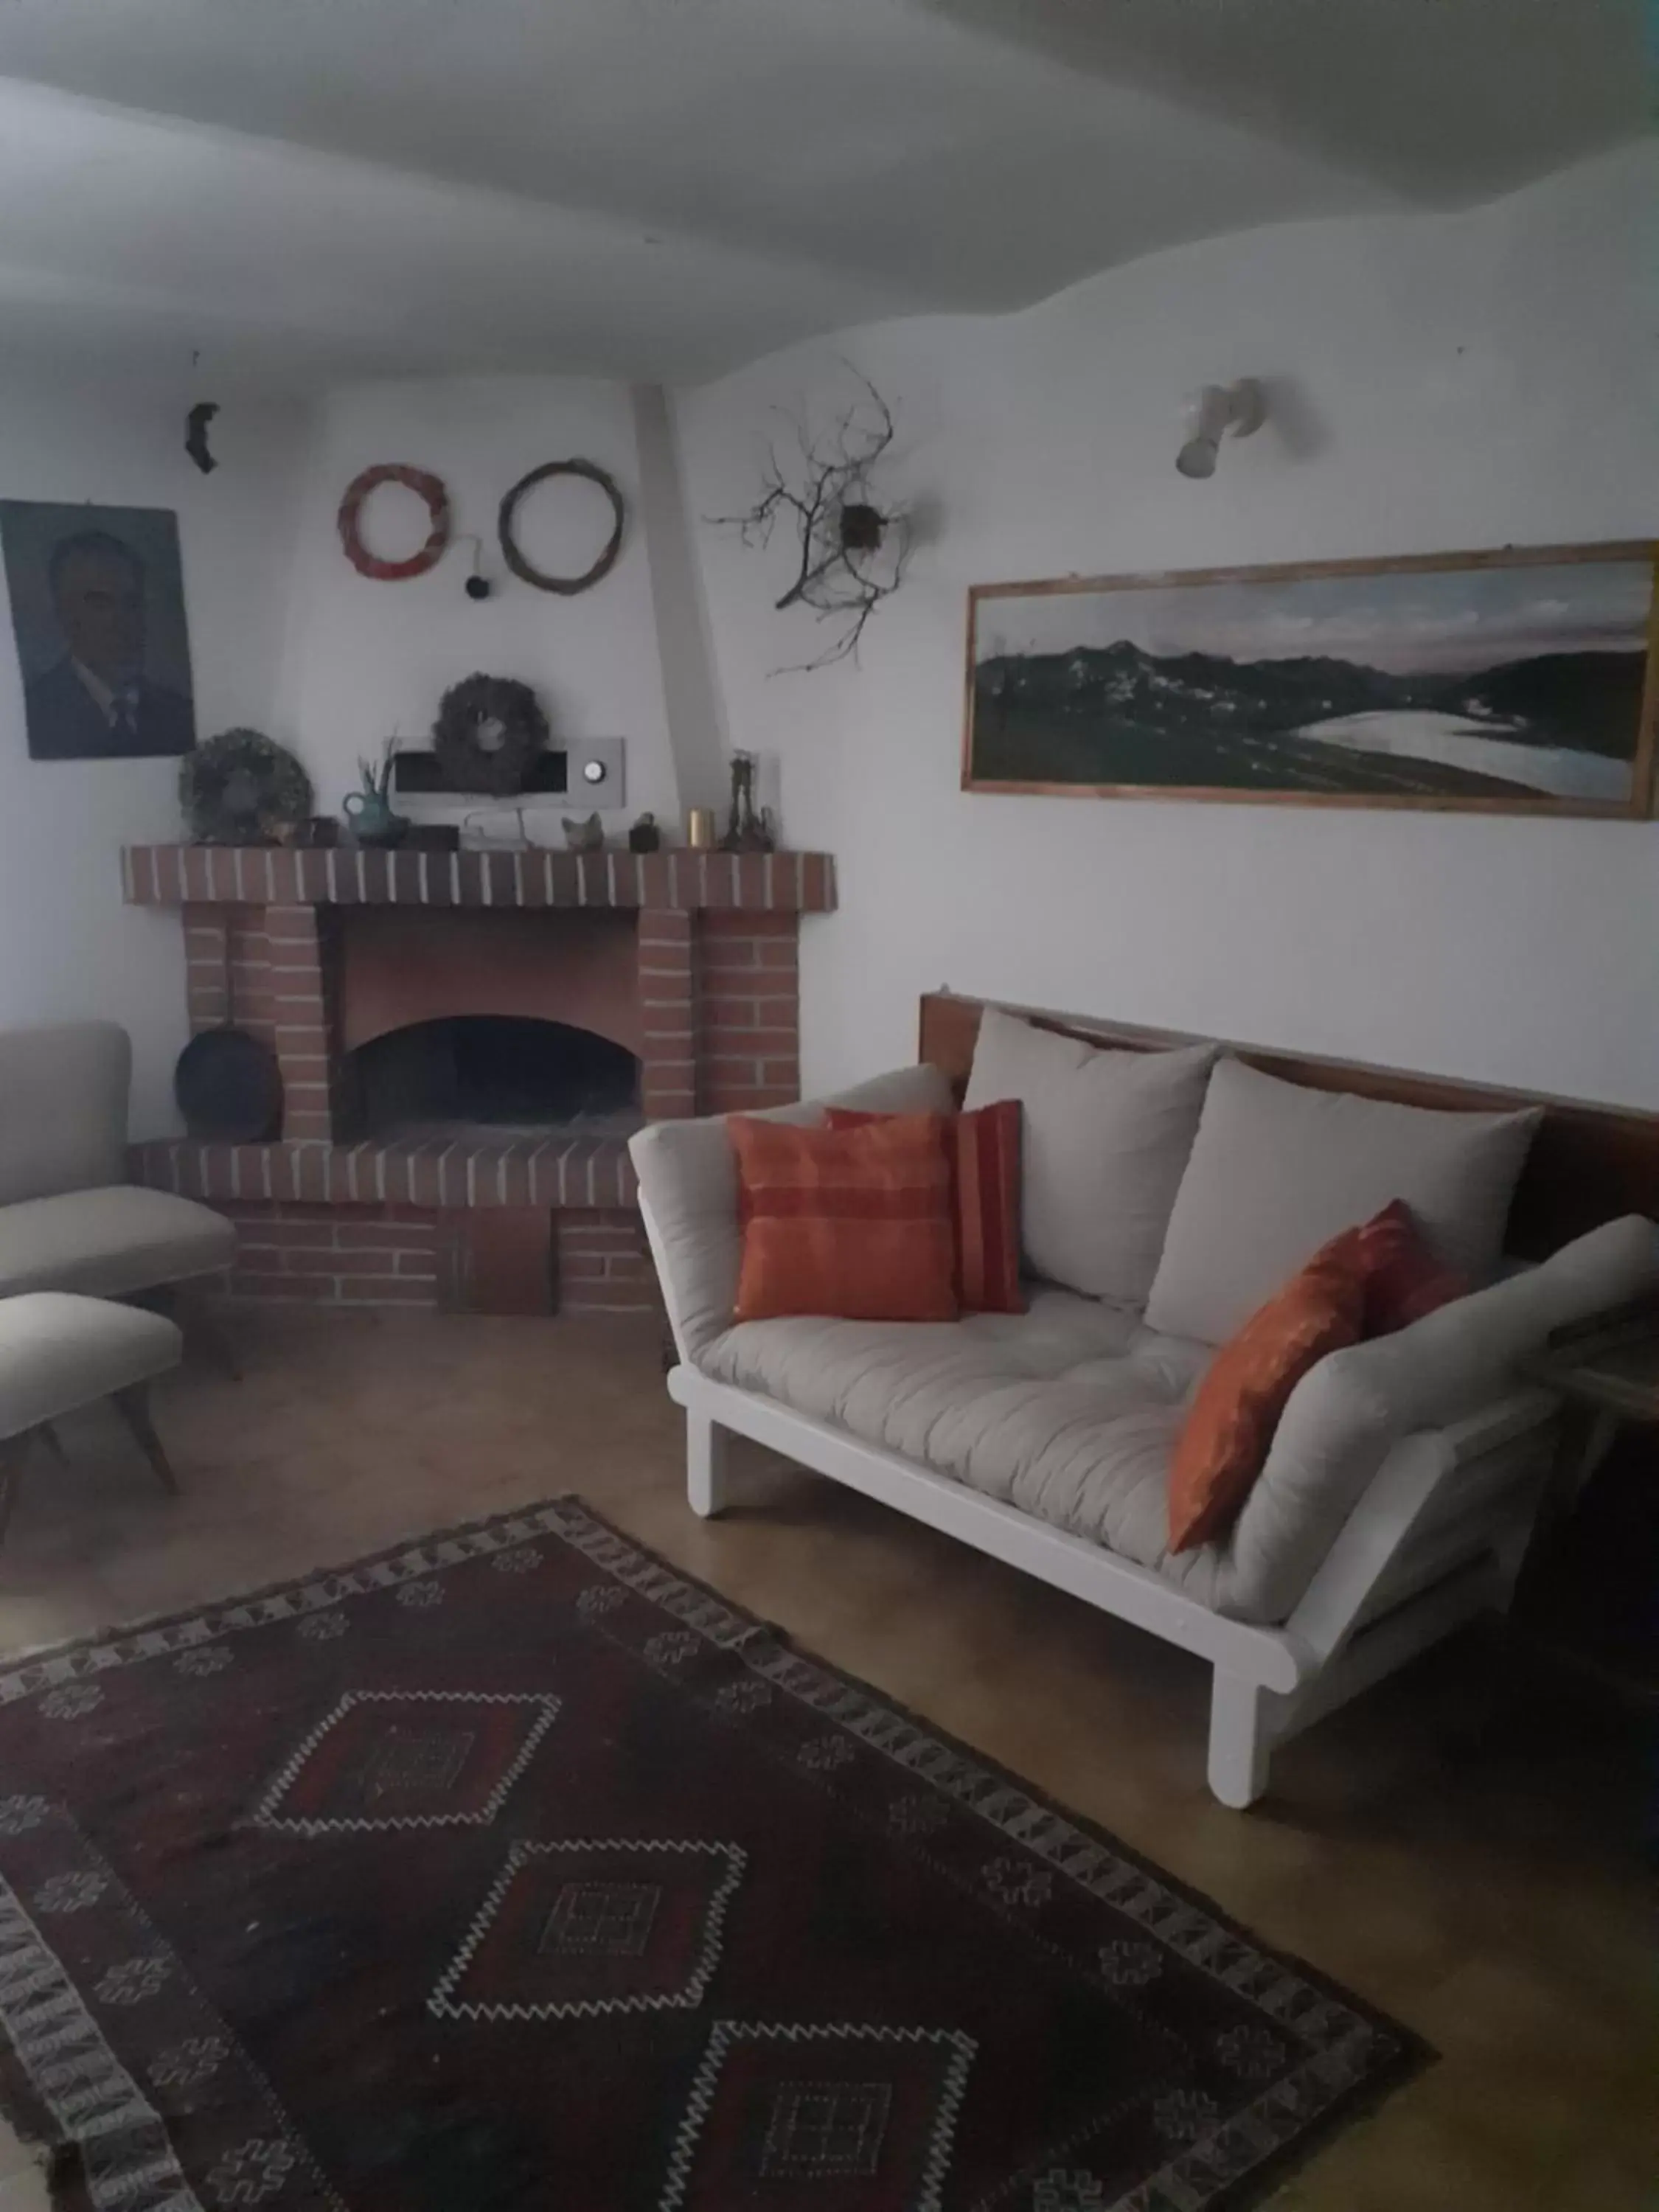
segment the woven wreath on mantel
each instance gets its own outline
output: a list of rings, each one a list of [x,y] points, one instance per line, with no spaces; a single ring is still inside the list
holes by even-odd
[[[313,787],[305,769],[290,751],[256,730],[238,726],[211,738],[182,757],[179,778],[179,799],[191,838],[198,842],[234,844],[278,842],[293,834],[313,811]]]
[[[447,787],[456,792],[510,798],[524,790],[550,732],[547,718],[530,686],[520,681],[477,673],[453,685],[443,696],[433,732],[434,750]]]

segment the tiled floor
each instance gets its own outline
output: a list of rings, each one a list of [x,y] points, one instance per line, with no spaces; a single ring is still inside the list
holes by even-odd
[[[681,1498],[678,1413],[663,1395],[655,1334],[638,1324],[297,1314],[241,1318],[242,1383],[190,1368],[158,1394],[158,1413],[185,1490],[176,1503],[161,1496],[104,1410],[65,1426],[69,1468],[36,1457],[0,1561],[0,1646],[15,1649],[198,1601],[366,1552],[404,1534],[574,1490],[639,1538],[1129,1840],[1276,1944],[1303,1954],[1404,2019],[1440,2049],[1442,2063],[1318,2156],[1277,2202],[1308,2212],[1650,2212],[1659,2163],[1659,2100],[1653,2095],[1650,1924],[1637,1850],[1637,1765],[1607,1712],[1550,1687],[1495,1635],[1472,1634],[1328,1721],[1279,1755],[1271,1799],[1248,1816],[1216,1807],[1202,1789],[1206,1674],[1194,1661],[860,1499],[756,1456],[740,1508],[717,1524],[695,1522]],[[43,2212],[46,2198],[25,2154],[0,2135],[0,2212]]]

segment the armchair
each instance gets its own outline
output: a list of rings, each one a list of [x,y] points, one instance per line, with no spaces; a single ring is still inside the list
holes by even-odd
[[[87,1023],[0,1031],[0,1297],[47,1290],[122,1299],[185,1285],[223,1271],[233,1258],[236,1233],[228,1220],[193,1200],[133,1185],[126,1180],[125,1150],[131,1046],[124,1030],[111,1023]]]

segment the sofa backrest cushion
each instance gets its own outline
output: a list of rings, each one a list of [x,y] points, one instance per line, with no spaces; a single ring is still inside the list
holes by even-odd
[[[702,1350],[732,1323],[741,1258],[736,1155],[724,1116],[654,1122],[634,1135],[629,1148],[650,1222],[665,1304],[681,1356],[695,1363]],[[769,1109],[756,1118],[811,1125],[820,1122],[830,1103],[879,1113],[950,1113],[954,1103],[950,1082],[941,1071],[926,1064],[904,1067],[827,1098]]]
[[[1216,1345],[1223,1342],[1323,1243],[1398,1199],[1408,1206],[1436,1260],[1479,1284],[1489,1279],[1498,1266],[1510,1200],[1542,1109],[1498,1115],[1436,1110],[1301,1087],[1226,1058],[1214,1070],[1147,1302],[1146,1320],[1157,1330]]]
[[[1331,1352],[1303,1377],[1284,1409],[1264,1466],[1222,1548],[1230,1612],[1261,1622],[1284,1622],[1301,1598],[1352,1510],[1393,1445],[1416,1431],[1448,1426],[1525,1384],[1524,1363],[1541,1351],[1551,1332],[1650,1291],[1659,1284],[1659,1227],[1639,1215],[1602,1224],[1542,1263],[1442,1307],[1394,1334]]]
[[[87,1023],[0,1031],[0,1205],[124,1182],[131,1049],[125,1031],[112,1023]]]
[[[964,1104],[970,1110],[1005,1099],[1018,1099],[1024,1109],[1022,1237],[1027,1264],[1034,1273],[1073,1291],[1136,1306],[1144,1304],[1157,1271],[1173,1205],[1187,1164],[1218,1048],[1207,1046],[1152,1052],[1096,1048],[988,1006],[982,1015]]]

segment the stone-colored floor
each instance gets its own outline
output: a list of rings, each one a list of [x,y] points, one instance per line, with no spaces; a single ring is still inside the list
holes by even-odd
[[[542,1322],[288,1312],[238,1317],[241,1383],[191,1366],[157,1393],[157,1409],[185,1495],[163,1498],[104,1408],[64,1425],[70,1466],[35,1456],[0,1563],[0,1646],[13,1650],[226,1595],[459,1520],[574,1490],[638,1538],[1115,1832],[1214,1899],[1267,1942],[1301,1954],[1408,2022],[1442,2051],[1442,2063],[1321,2154],[1274,2202],[1316,2212],[1638,2212],[1659,2173],[1659,2101],[1654,2095],[1650,1928],[1638,1848],[1639,1768],[1611,1714],[1544,1681],[1495,1633],[1464,1637],[1282,1752],[1269,1800],[1247,1816],[1218,1808],[1203,1790],[1206,1671],[1194,1661],[861,1499],[755,1454],[738,1510],[716,1524],[696,1522],[682,1502],[678,1415],[663,1393],[655,1332],[634,1322]],[[0,2131],[0,2212],[37,2212],[46,2201],[26,2154]]]

